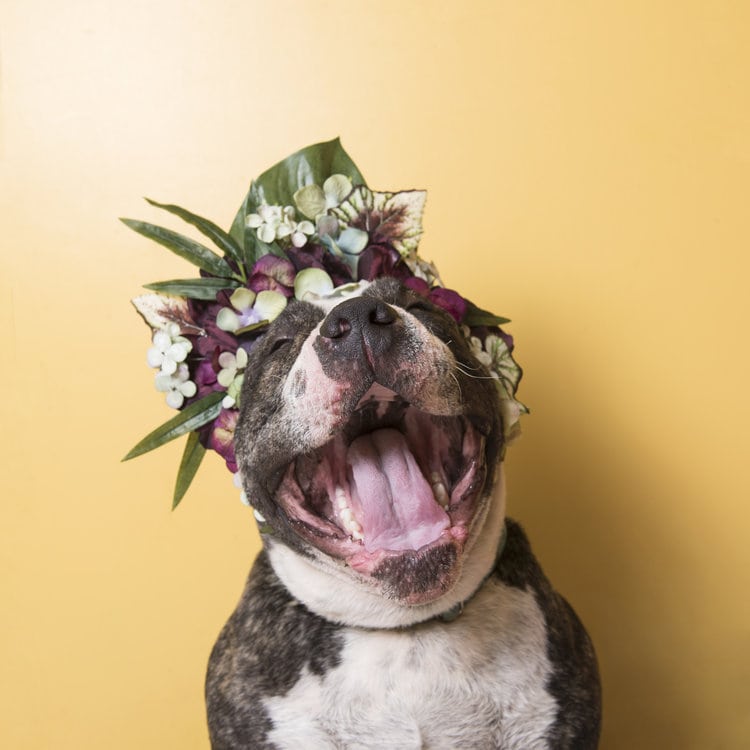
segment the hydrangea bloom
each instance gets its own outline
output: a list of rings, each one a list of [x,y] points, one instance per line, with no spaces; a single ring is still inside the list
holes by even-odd
[[[315,228],[311,222],[306,220],[297,223],[295,216],[295,209],[291,206],[283,206],[262,204],[255,213],[248,215],[246,222],[247,226],[256,230],[258,239],[267,244],[279,240],[290,238],[292,244],[296,247],[301,247],[306,244],[308,236],[314,234]]]
[[[185,399],[193,397],[197,391],[197,387],[195,383],[190,380],[190,373],[187,365],[183,363],[179,365],[174,373],[160,372],[155,379],[155,384],[157,391],[166,393],[166,401],[169,406],[175,409],[180,409],[183,405]]]
[[[147,353],[147,363],[153,368],[158,368],[164,373],[168,375],[174,374],[179,363],[184,362],[188,354],[192,348],[192,344],[185,338],[180,335],[180,327],[175,323],[169,323],[165,328],[156,330],[153,335],[152,346]]]

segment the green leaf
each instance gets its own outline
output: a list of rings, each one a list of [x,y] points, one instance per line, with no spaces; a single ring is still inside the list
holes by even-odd
[[[177,507],[187,491],[204,457],[206,450],[199,440],[198,432],[191,432],[188,437],[179,468],[174,491],[172,507],[173,510]]]
[[[253,182],[234,220],[230,234],[236,241],[244,246],[246,229],[245,220],[248,215],[255,212],[258,206],[264,202],[270,205],[294,205],[293,195],[300,189],[309,184],[323,185],[324,181],[333,174],[342,174],[348,176],[354,185],[365,185],[364,178],[337,138],[330,141],[311,145],[293,154],[269,169]]]
[[[194,214],[178,206],[171,204],[165,204],[146,198],[147,203],[163,209],[179,217],[196,228],[207,237],[226,255],[241,263],[243,259],[242,250],[235,240],[221,228],[209,220]]]
[[[222,290],[238,288],[241,284],[235,280],[219,278],[208,277],[204,278],[180,279],[152,283],[144,285],[145,288],[161,293],[201,300],[215,300],[217,293]]]
[[[258,331],[262,329],[266,328],[270,325],[270,321],[266,320],[263,320],[238,329],[234,332],[234,336],[238,337],[245,334]]]
[[[221,402],[225,396],[224,392],[213,392],[177,413],[174,417],[154,430],[129,451],[122,461],[126,461],[153,450],[186,433],[197,429],[216,418],[222,410]]]
[[[127,226],[137,232],[153,240],[207,272],[214,276],[229,278],[233,276],[232,270],[224,260],[209,249],[185,236],[164,228],[144,222],[124,218],[120,220]]]
[[[478,307],[471,302],[467,300],[467,310],[461,322],[461,323],[470,327],[476,327],[481,326],[494,327],[503,325],[510,322],[510,319],[495,315]]]

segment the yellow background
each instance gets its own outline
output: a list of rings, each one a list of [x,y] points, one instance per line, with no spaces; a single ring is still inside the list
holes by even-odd
[[[4,748],[208,748],[201,689],[208,652],[238,596],[258,542],[252,523],[220,461],[212,455],[180,509],[172,515],[169,500],[182,446],[174,445],[124,465],[119,458],[149,430],[170,415],[144,361],[149,333],[128,302],[145,282],[191,275],[191,266],[119,224],[118,215],[179,225],[143,202],[141,196],[177,203],[228,226],[253,176],[301,146],[339,135],[373,188],[428,188],[423,255],[436,261],[447,284],[509,318],[526,375],[519,395],[534,408],[520,443],[509,452],[509,512],[525,524],[548,575],[576,606],[596,642],[605,686],[605,750],[750,748],[750,632],[748,262],[750,174],[750,5],[740,2],[354,2],[5,0],[0,7],[1,106],[0,445],[0,745]]]

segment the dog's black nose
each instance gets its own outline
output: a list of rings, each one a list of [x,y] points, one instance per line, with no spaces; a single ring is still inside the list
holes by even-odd
[[[326,317],[321,325],[320,335],[330,341],[342,355],[354,357],[363,352],[363,343],[365,348],[374,354],[382,353],[389,348],[393,339],[395,325],[400,319],[398,313],[386,303],[370,297],[358,297],[340,303]]]

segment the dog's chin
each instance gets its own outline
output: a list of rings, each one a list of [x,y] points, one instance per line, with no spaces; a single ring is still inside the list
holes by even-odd
[[[482,522],[487,503],[482,500],[487,479],[484,434],[465,416],[440,416],[420,411],[390,391],[377,386],[367,393],[341,430],[322,447],[294,457],[287,466],[276,493],[276,502],[301,540],[349,570],[391,599],[409,606],[426,604],[437,600],[453,588],[461,572],[465,548],[471,538],[474,525]]]

